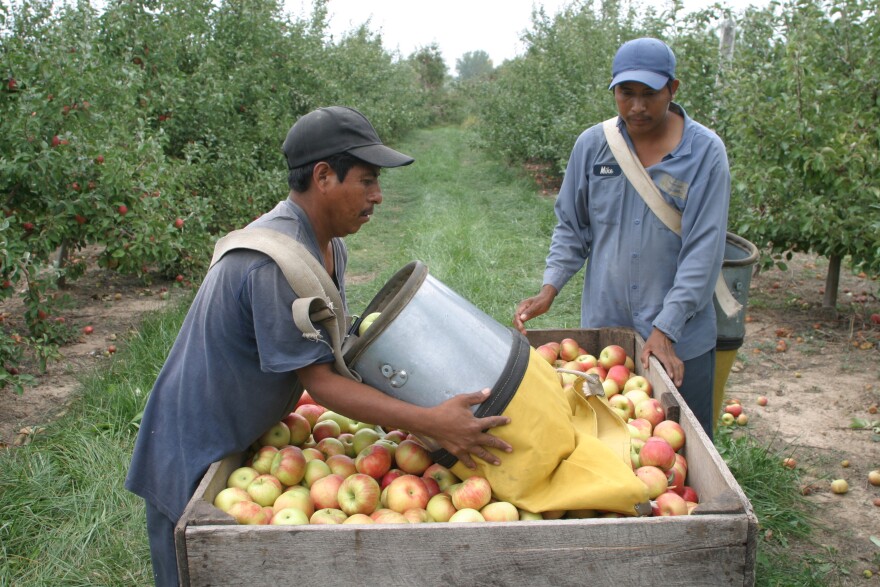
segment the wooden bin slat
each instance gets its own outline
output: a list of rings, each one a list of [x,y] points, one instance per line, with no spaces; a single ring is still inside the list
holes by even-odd
[[[646,376],[665,405],[679,405],[678,418],[688,439],[683,451],[689,465],[688,482],[701,495],[697,515],[675,517],[565,520],[511,523],[311,526],[240,526],[211,505],[232,471],[243,463],[244,455],[233,455],[211,466],[178,524],[176,534],[182,585],[238,585],[252,582],[254,578],[276,582],[307,581],[312,584],[381,584],[391,586],[421,584],[562,586],[583,584],[633,586],[663,583],[687,586],[753,585],[758,522],[745,495],[656,359],[652,358],[649,370],[644,373],[638,358],[645,341],[631,329],[611,328],[607,329],[550,329],[529,331],[528,338],[533,347],[570,336],[595,355],[607,344],[620,344],[636,362],[636,372]]]

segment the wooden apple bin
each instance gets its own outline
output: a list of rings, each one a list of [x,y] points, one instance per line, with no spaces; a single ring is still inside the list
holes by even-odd
[[[645,341],[631,329],[604,329],[549,329],[529,331],[528,338],[533,346],[570,337],[595,355],[607,344],[620,344],[636,362],[636,371],[649,379],[669,418],[678,419],[688,436],[683,452],[688,462],[688,484],[695,488],[702,501],[693,515],[674,517],[567,519],[523,522],[390,525],[243,526],[212,505],[213,499],[225,486],[229,474],[243,463],[244,455],[233,455],[211,465],[176,527],[176,540],[182,586],[243,585],[257,581],[281,584],[304,581],[310,584],[473,585],[520,585],[535,586],[596,585],[641,586],[661,583],[679,586],[754,586],[757,521],[748,499],[657,361],[644,373],[638,358]]]

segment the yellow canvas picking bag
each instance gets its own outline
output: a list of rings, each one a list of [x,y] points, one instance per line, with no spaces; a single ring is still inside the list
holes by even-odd
[[[461,480],[473,475],[486,476],[497,499],[510,502],[522,509],[535,513],[563,510],[597,510],[617,512],[626,515],[647,514],[650,508],[646,485],[633,474],[630,458],[630,436],[623,420],[609,407],[605,398],[590,394],[581,377],[573,387],[564,390],[557,371],[532,348],[527,369],[521,383],[503,413],[511,418],[511,425],[491,429],[492,434],[507,441],[513,448],[513,453],[498,453],[503,462],[499,467],[477,460],[478,468],[472,471],[459,462],[450,468]]]

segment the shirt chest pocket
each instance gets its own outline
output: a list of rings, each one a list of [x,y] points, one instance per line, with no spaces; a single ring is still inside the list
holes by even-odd
[[[608,176],[592,177],[590,181],[590,199],[589,210],[592,223],[608,225],[620,225],[624,211],[623,201],[626,182],[625,176],[621,175],[615,176]]]

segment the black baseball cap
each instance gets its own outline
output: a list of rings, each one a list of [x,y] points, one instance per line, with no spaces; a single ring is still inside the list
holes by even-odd
[[[282,150],[286,157],[289,170],[322,160],[333,155],[347,153],[369,164],[383,168],[391,168],[412,164],[414,158],[394,150],[384,145],[372,125],[362,113],[353,108],[342,106],[331,106],[318,109],[304,115],[296,121],[289,131],[282,146]]]

